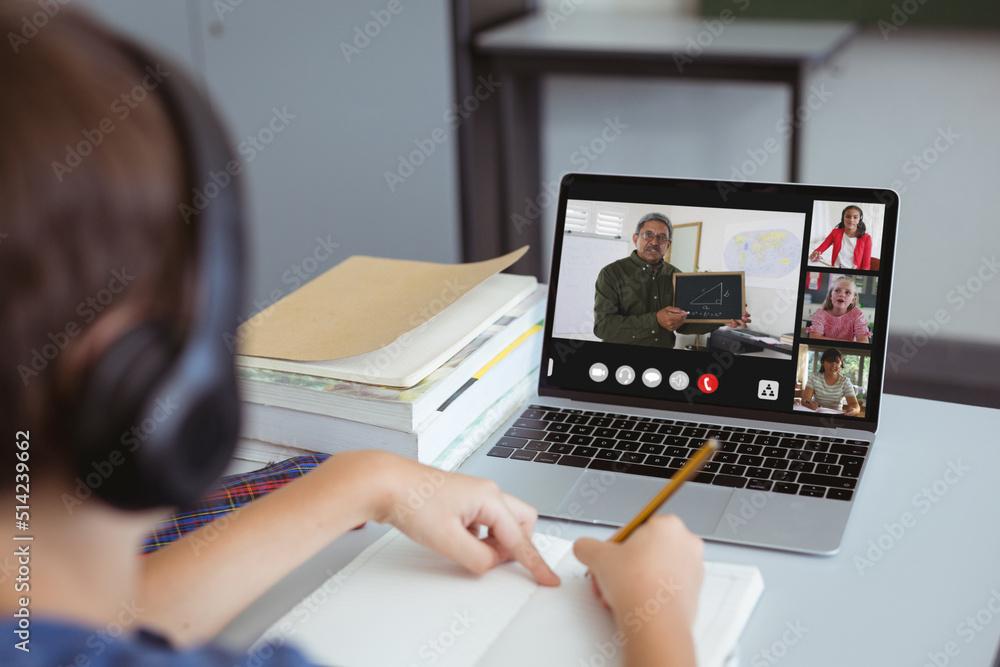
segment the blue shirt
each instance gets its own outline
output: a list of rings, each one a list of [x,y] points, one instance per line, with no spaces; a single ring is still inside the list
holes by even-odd
[[[165,638],[147,631],[141,631],[130,636],[113,637],[112,632],[121,632],[118,627],[96,630],[61,622],[30,618],[29,653],[18,648],[17,622],[0,623],[0,665],[7,667],[290,667],[306,667],[310,665],[300,653],[292,648],[265,646],[252,652],[233,653],[211,645],[181,651],[173,648]]]

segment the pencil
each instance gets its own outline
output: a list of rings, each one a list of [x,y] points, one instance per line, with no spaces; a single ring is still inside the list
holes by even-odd
[[[619,543],[624,541],[632,532],[640,526],[668,500],[681,486],[684,482],[695,475],[715,452],[721,447],[716,439],[712,438],[705,442],[693,456],[674,474],[666,485],[628,524],[623,527],[611,538],[611,542]]]

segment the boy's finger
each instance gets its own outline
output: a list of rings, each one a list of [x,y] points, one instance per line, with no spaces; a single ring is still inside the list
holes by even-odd
[[[491,511],[484,508],[488,516],[481,516],[480,520],[490,526],[492,535],[501,546],[508,551],[514,558],[528,569],[539,584],[549,586],[558,586],[559,578],[549,567],[539,553],[505,504],[502,504],[502,510],[494,507]]]
[[[561,583],[559,577],[551,569],[529,539],[524,539],[521,544],[517,547],[513,554],[516,559],[529,570],[538,584],[546,586],[557,586]]]
[[[592,567],[600,552],[607,544],[592,538],[584,537],[576,540],[573,546],[574,553],[578,560],[589,568]]]
[[[502,498],[516,520],[521,527],[522,532],[529,538],[533,533],[538,517],[537,511],[534,507],[514,496],[502,492]]]
[[[611,609],[610,605],[604,597],[596,578],[591,575],[590,577],[592,590],[594,594],[600,601],[603,607],[608,610],[612,610]]]

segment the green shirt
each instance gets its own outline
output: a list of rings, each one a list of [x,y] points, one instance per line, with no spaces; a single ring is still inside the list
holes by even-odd
[[[656,312],[673,304],[673,274],[679,270],[663,260],[656,268],[642,260],[634,250],[629,256],[605,266],[600,272],[595,285],[595,316],[594,335],[607,342],[623,343],[668,348],[674,348],[675,334],[659,325],[656,318]],[[684,324],[677,331],[684,334],[698,334],[712,332],[720,327],[715,324]]]

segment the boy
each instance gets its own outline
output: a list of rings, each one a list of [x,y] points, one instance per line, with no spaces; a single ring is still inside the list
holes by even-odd
[[[392,523],[414,539],[479,573],[511,558],[520,561],[541,585],[559,584],[530,543],[537,513],[488,481],[435,471],[378,450],[337,454],[305,476],[246,506],[209,540],[195,532],[143,559],[136,558],[137,545],[168,509],[78,495],[80,423],[117,411],[117,405],[100,405],[80,414],[89,397],[86,380],[100,358],[135,332],[151,327],[162,333],[167,351],[182,348],[197,320],[199,288],[197,220],[186,226],[178,206],[190,191],[185,154],[171,113],[156,88],[160,81],[137,65],[112,35],[67,6],[38,29],[25,32],[37,5],[0,0],[0,34],[10,36],[10,49],[0,49],[0,79],[5,85],[0,111],[0,339],[0,434],[6,441],[0,496],[16,517],[8,521],[10,561],[2,562],[0,663],[20,665],[234,665],[241,660],[210,645],[216,633],[254,599],[336,537],[367,520]],[[701,580],[701,543],[674,517],[660,517],[641,529],[624,546],[580,539],[575,553],[590,567],[605,602],[620,621],[666,576],[682,582],[676,598],[642,628],[629,630],[627,664],[694,664],[690,630]],[[395,512],[431,473],[444,481],[417,512]],[[304,665],[299,653],[283,648],[268,662],[273,665]],[[130,475],[129,467],[119,463],[134,452],[112,450],[110,475]],[[127,114],[115,102],[141,86],[149,94],[132,95]],[[181,73],[166,65],[156,76],[166,80]],[[216,426],[206,417],[205,433]]]

